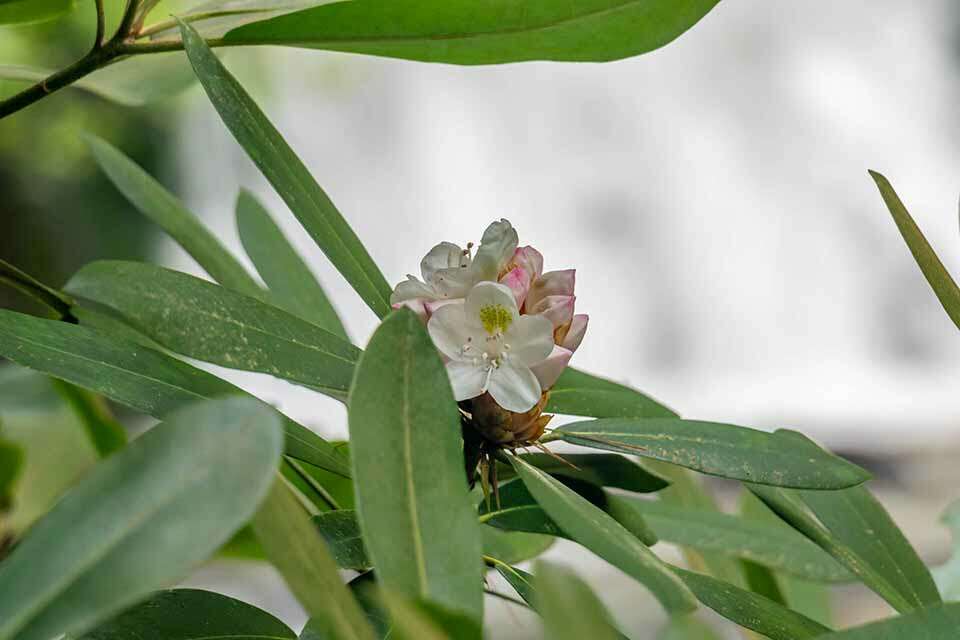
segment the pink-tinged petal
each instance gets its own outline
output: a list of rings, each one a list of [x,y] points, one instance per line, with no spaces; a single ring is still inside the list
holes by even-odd
[[[540,277],[543,272],[543,256],[537,250],[530,246],[519,247],[515,252],[509,264],[524,268],[530,274],[532,280]]]
[[[527,271],[523,268],[518,266],[514,268],[500,278],[499,282],[510,288],[513,292],[518,308],[523,306],[525,300],[529,289],[531,278]]]
[[[523,413],[533,408],[541,398],[541,389],[538,379],[528,367],[506,361],[499,367],[493,370],[488,389],[491,396],[503,408],[516,413]]]
[[[575,301],[575,296],[559,295],[552,295],[541,300],[532,308],[527,304],[527,310],[528,314],[542,315],[548,319],[552,324],[554,328],[560,327],[572,321],[574,313]]]
[[[533,281],[527,298],[528,306],[538,304],[545,298],[551,296],[573,296],[575,287],[575,269],[567,269],[569,270],[553,271],[545,273],[540,277]]]
[[[409,299],[402,302],[395,303],[390,306],[394,309],[408,308],[414,312],[425,325],[428,319],[427,302],[422,299]]]
[[[452,387],[455,399],[459,401],[470,399],[481,395],[485,392],[483,387],[486,381],[486,370],[468,363],[452,361],[446,364],[446,368]]]
[[[430,318],[427,324],[427,330],[434,344],[442,354],[453,360],[464,360],[462,349],[470,341],[470,336],[466,325],[463,305],[447,305],[438,309]]]
[[[429,300],[424,302],[424,306],[427,318],[429,319],[436,311],[442,307],[452,304],[463,304],[465,300],[461,298],[459,299],[447,299]]]
[[[589,317],[587,314],[577,314],[572,317],[571,323],[560,345],[574,353],[581,344],[587,328]]]
[[[539,380],[542,389],[549,389],[557,380],[568,364],[573,354],[570,350],[556,345],[548,358],[530,368]]]

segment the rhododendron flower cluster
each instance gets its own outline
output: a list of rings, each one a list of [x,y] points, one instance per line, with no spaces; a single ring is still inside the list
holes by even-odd
[[[394,290],[390,301],[395,307],[408,306],[424,319],[433,342],[444,358],[456,399],[461,402],[489,394],[499,407],[515,413],[524,413],[542,404],[541,397],[557,380],[583,339],[588,321],[588,315],[575,313],[575,270],[543,272],[543,256],[531,246],[518,247],[518,233],[507,220],[500,220],[487,227],[474,256],[472,243],[464,249],[453,243],[442,242],[429,251],[420,264],[422,281],[411,275]]]

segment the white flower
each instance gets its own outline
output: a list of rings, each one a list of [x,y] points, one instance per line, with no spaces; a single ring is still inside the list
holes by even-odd
[[[471,244],[464,250],[454,243],[443,242],[433,247],[423,259],[420,265],[423,282],[408,273],[407,280],[398,284],[391,296],[391,304],[398,305],[412,301],[429,301],[463,299],[476,283],[487,280],[497,281],[500,269],[509,261],[517,247],[518,234],[507,220],[501,220],[488,226],[484,233],[475,257],[471,257]]]
[[[462,304],[452,303],[437,309],[428,322],[428,330],[435,345],[449,360],[446,366],[457,401],[473,398],[488,392],[502,408],[519,413],[529,411],[540,399],[542,391],[540,383],[530,368],[548,358],[554,346],[553,327],[548,319],[535,315],[520,315],[513,293],[507,286],[493,282],[480,282],[471,289]]]

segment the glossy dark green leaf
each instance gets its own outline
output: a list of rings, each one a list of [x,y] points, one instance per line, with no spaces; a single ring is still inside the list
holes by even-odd
[[[105,396],[119,403],[158,418],[163,418],[175,409],[202,399],[244,393],[238,388],[219,378],[185,363],[117,336],[110,336],[79,326],[63,322],[42,319],[0,309],[0,355],[22,365],[64,380]],[[332,445],[303,426],[285,418],[286,454],[349,477],[349,464]]]
[[[949,603],[929,606],[909,613],[854,628],[818,636],[818,640],[949,640],[955,638],[960,627],[960,603]]]
[[[696,470],[703,473],[745,481],[795,488],[834,489],[857,485],[869,479],[869,474],[861,468],[818,447],[810,441],[792,438],[786,430],[769,433],[735,425],[679,419],[602,419],[572,423],[558,428],[551,434],[573,444],[649,457]]]
[[[81,637],[80,640],[141,640],[145,638],[155,638],[159,640],[275,640],[296,640],[296,634],[283,623],[272,615],[247,603],[214,592],[192,589],[174,589],[155,593],[149,598]]]
[[[690,611],[697,607],[693,595],[643,543],[609,515],[552,477],[514,456],[511,462],[530,492],[548,515],[571,538],[646,586],[669,612]]]
[[[239,234],[245,250],[269,288],[272,301],[291,313],[349,341],[346,331],[336,311],[316,278],[259,201],[249,191],[241,190],[236,203],[236,218]]]
[[[0,639],[45,640],[63,633],[79,635],[159,588],[172,584],[196,564],[210,555],[249,519],[268,488],[282,450],[282,432],[277,414],[258,401],[247,398],[227,398],[194,404],[172,414],[168,419],[101,463],[39,521],[0,566],[0,583],[18,587],[0,592]]]
[[[554,538],[550,536],[525,532],[505,531],[489,526],[481,527],[482,548],[484,555],[494,557],[507,563],[517,563],[529,560],[540,555],[552,546]]]
[[[0,4],[0,25],[9,24],[21,24],[47,21],[57,18],[70,11],[74,6],[74,0],[14,0]]]
[[[757,632],[773,640],[804,640],[810,638],[818,638],[822,634],[829,632],[828,628],[765,597],[739,588],[714,578],[674,567],[674,570],[702,603],[722,616],[746,628]]]
[[[558,0],[533,0],[520,6],[507,0],[493,0],[479,4],[463,0],[396,0],[386,5],[370,0],[356,0],[346,3],[326,5],[247,25],[227,33],[226,42],[240,44],[282,44],[424,61],[474,65],[536,60],[579,61],[608,61],[639,55],[666,45],[687,30],[712,9],[718,0],[594,0],[571,3]]]
[[[184,204],[125,154],[102,139],[91,135],[86,139],[93,156],[104,172],[117,188],[138,210],[159,226],[187,251],[208,274],[225,287],[252,297],[263,297],[263,291],[242,265],[236,259]]]
[[[266,499],[254,518],[253,527],[269,559],[280,571],[291,590],[311,617],[311,623],[321,636],[340,640],[373,640],[374,635],[360,608],[340,578],[335,560],[291,489],[281,477],[277,477]]]
[[[524,601],[530,606],[536,608],[536,598],[534,584],[534,576],[516,567],[501,563],[497,563],[495,567],[497,571],[511,586]]]
[[[125,428],[114,419],[106,403],[102,397],[68,383],[61,380],[52,380],[53,385],[70,406],[83,425],[91,442],[101,456],[105,456],[118,450],[126,444],[127,438]]]
[[[654,531],[660,540],[697,549],[727,554],[812,580],[833,581],[850,581],[854,577],[829,555],[803,536],[777,523],[769,524],[713,511],[680,507],[656,501],[611,494],[607,499],[624,509],[636,510]]]
[[[860,578],[862,582],[902,612],[940,602],[939,593],[928,570],[881,504],[863,486],[839,491],[800,491],[748,484],[749,489],[785,521],[810,539]]]
[[[676,417],[676,413],[643,393],[622,385],[573,368],[566,368],[552,388],[546,410],[550,412],[599,418],[647,418]]]
[[[234,136],[331,262],[377,315],[383,318],[390,310],[390,288],[382,274],[352,229],[283,138],[244,89],[226,69],[192,27],[182,24],[181,32],[188,57],[209,98]]]
[[[960,328],[960,288],[946,269],[887,179],[877,172],[871,171],[869,173],[876,183],[882,197],[898,228],[921,271],[952,321]]]
[[[578,454],[562,453],[562,461],[553,456],[542,453],[521,454],[525,461],[556,477],[568,478],[593,484],[600,487],[617,488],[639,493],[649,493],[659,491],[670,485],[668,480],[634,461],[619,454],[595,453]],[[498,478],[503,481],[510,479],[515,475],[509,465],[499,464]]]
[[[305,385],[341,399],[347,395],[360,349],[322,329],[270,305],[192,276],[145,263],[102,261],[86,265],[72,277],[67,287],[68,291],[112,308],[138,330],[167,348],[187,356],[231,368],[265,373]]]
[[[401,596],[429,600],[467,613],[478,620],[482,618],[481,547],[480,530],[467,488],[462,462],[459,414],[443,364],[426,330],[414,313],[402,310],[392,313],[375,332],[360,361],[349,401],[349,425],[358,511],[364,539],[382,585]]]
[[[536,565],[534,582],[536,607],[541,616],[547,637],[557,640],[622,640],[622,636],[614,625],[609,613],[599,599],[585,582],[570,570],[547,562],[540,561]]]
[[[666,625],[659,631],[656,640],[721,640],[720,636],[708,625],[691,614],[688,614],[680,616],[676,616],[670,619]]]

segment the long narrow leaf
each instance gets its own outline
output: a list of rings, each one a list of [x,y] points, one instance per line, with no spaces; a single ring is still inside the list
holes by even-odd
[[[557,640],[582,640],[586,638],[593,640],[622,640],[623,636],[617,631],[607,610],[588,585],[570,570],[544,562],[538,562],[535,569],[535,600],[548,637]]]
[[[377,315],[383,318],[390,310],[390,288],[380,271],[350,226],[287,143],[244,89],[226,69],[203,40],[192,27],[181,22],[181,34],[188,57],[210,100],[231,132],[331,262]]]
[[[602,418],[644,418],[677,417],[676,413],[664,405],[636,390],[573,368],[566,368],[551,390],[547,411],[564,414]]]
[[[909,613],[854,628],[818,636],[816,640],[951,640],[956,637],[960,624],[960,603],[949,603],[931,606]]]
[[[16,586],[0,590],[0,640],[45,640],[65,634],[78,635],[149,594],[182,578],[189,569],[206,558],[248,520],[266,492],[283,447],[279,417],[265,405],[249,398],[226,398],[186,407],[95,468],[38,523],[0,566],[0,584]]]

